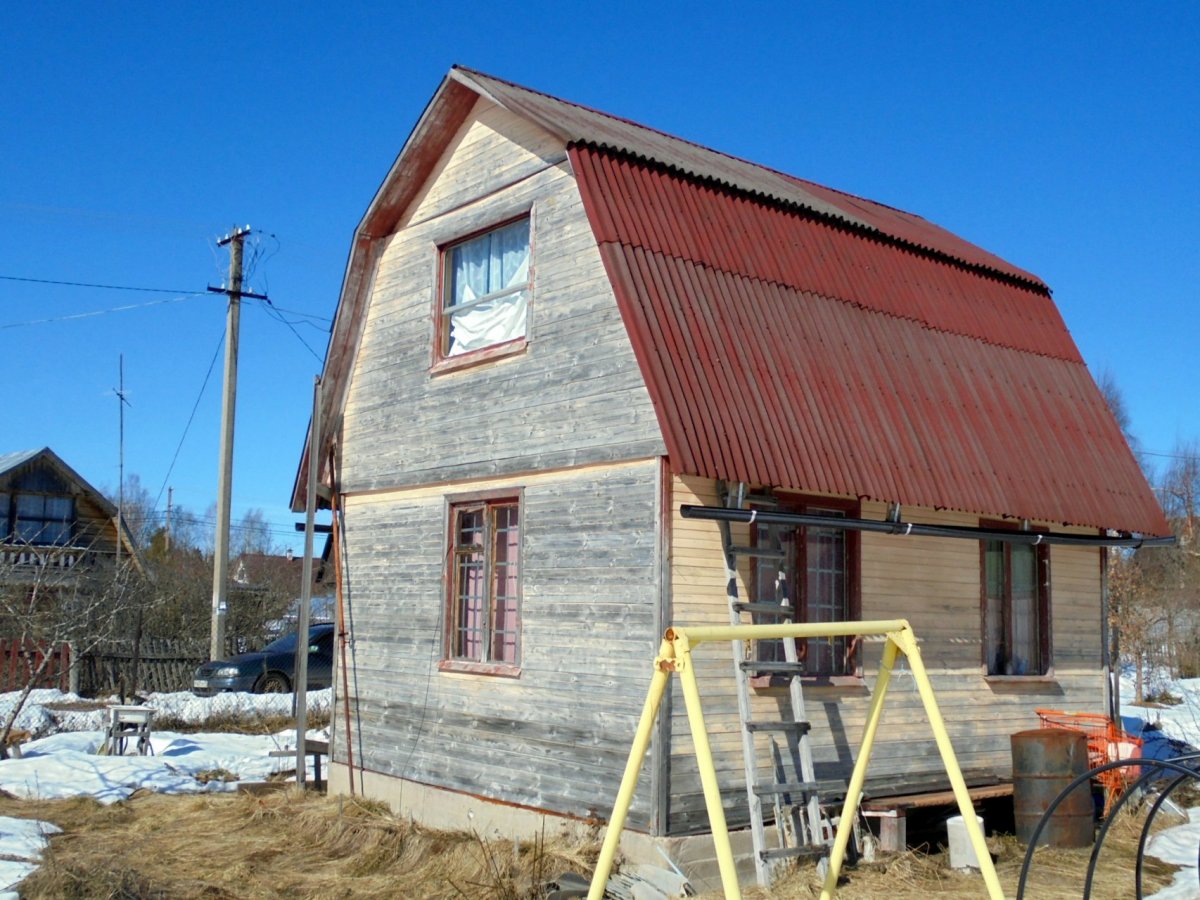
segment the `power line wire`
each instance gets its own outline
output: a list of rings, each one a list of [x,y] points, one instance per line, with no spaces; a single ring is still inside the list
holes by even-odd
[[[6,275],[0,275],[0,280],[86,288],[142,292],[149,292],[179,294],[185,294],[189,292],[184,290],[116,285],[45,279]]]
[[[170,464],[162,485],[151,510],[156,511],[179,456],[185,439],[193,422],[200,403],[210,379],[220,352],[225,340],[225,333],[223,328],[206,374]]]
[[[1145,455],[1163,458],[1181,460],[1189,460],[1195,457],[1193,454],[1186,454],[1164,453],[1145,450],[1135,450],[1135,453],[1140,453]]]
[[[269,299],[265,299],[263,307],[264,311],[272,318],[286,326],[315,359],[319,365],[323,365],[324,361],[322,357],[309,345],[299,333],[290,321],[283,316],[274,308]]]
[[[318,315],[281,307],[276,304],[272,303],[273,308],[279,312],[308,319],[312,319],[318,321],[331,324],[332,320],[328,317]],[[297,324],[311,324],[306,322]]]
[[[132,304],[123,306],[47,318],[22,322],[0,324],[0,329],[7,329],[47,324],[95,317],[112,313],[127,311],[165,304],[178,302],[200,296],[207,296],[206,293],[196,292],[181,296],[139,304]]]

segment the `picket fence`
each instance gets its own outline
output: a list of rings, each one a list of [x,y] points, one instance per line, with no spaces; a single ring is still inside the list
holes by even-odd
[[[0,639],[0,693],[22,690],[49,652],[49,662],[34,686],[44,688],[55,688],[66,691],[69,685],[70,652],[66,643],[52,648],[44,641],[23,640],[16,638]]]
[[[210,658],[208,642],[197,640],[143,638],[138,649],[136,687],[137,693],[186,691],[190,689],[195,669]],[[129,692],[135,689],[133,667],[135,643],[131,640],[116,640],[102,643],[79,659],[80,694],[92,696],[100,694]]]
[[[104,642],[78,657],[78,691],[83,697],[136,691],[140,693],[185,691],[190,689],[195,669],[209,658],[207,641],[194,640],[143,638],[139,647],[136,677],[134,671],[134,647],[132,639]],[[33,687],[70,690],[70,647],[65,642],[52,648],[45,642],[0,637],[0,693],[22,690],[48,653],[52,657]]]

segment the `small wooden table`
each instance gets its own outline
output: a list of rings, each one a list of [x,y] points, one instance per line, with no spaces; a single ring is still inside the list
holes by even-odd
[[[124,755],[128,742],[134,740],[138,755],[153,755],[151,736],[152,720],[156,709],[146,706],[113,705],[108,707],[109,722],[101,752],[107,755]]]
[[[304,754],[313,757],[314,767],[314,784],[319,785],[322,780],[322,774],[321,757],[329,754],[329,744],[328,740],[306,739],[304,746]],[[269,751],[269,756],[273,758],[295,758],[297,749],[291,749]]]

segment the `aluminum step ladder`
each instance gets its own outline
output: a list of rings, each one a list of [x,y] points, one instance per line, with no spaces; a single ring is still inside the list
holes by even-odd
[[[827,857],[830,833],[823,825],[801,680],[805,667],[799,660],[795,639],[783,639],[784,660],[761,661],[747,658],[747,641],[732,641],[732,646],[753,846],[758,884],[769,886],[782,862],[788,859],[822,860]],[[730,523],[720,522],[725,561],[731,625],[751,624],[747,617],[766,619],[770,624],[794,622],[790,593],[781,568],[776,584],[776,603],[746,602],[738,595],[738,562],[740,558],[785,560],[781,549],[734,545]],[[782,676],[788,680],[788,703],[782,720],[752,719],[751,679],[759,675]],[[726,507],[743,508],[747,500],[745,483],[719,486]],[[775,839],[769,847],[766,823],[768,803],[774,819]]]

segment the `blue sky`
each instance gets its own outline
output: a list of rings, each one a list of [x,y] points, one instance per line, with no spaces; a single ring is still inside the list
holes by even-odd
[[[125,466],[154,494],[170,483],[177,503],[202,513],[216,497],[221,357],[201,391],[224,330],[224,299],[204,289],[225,279],[227,255],[215,241],[237,223],[255,227],[248,289],[270,295],[274,310],[249,300],[243,312],[233,506],[235,519],[252,507],[264,509],[281,545],[302,548],[286,506],[353,229],[442,76],[454,62],[593,106],[797,175],[918,213],[1046,279],[1092,372],[1111,371],[1126,398],[1136,434],[1150,453],[1170,454],[1178,440],[1200,439],[1200,406],[1194,394],[1200,247],[1194,222],[1200,203],[1200,5],[1099,3],[727,4],[531,3],[379,4],[249,4],[220,10],[205,3],[19,4],[3,16],[4,73],[0,95],[0,342],[10,367],[2,451],[50,446],[92,483],[116,488],[118,468],[117,357],[125,355]],[[167,289],[159,294],[40,284],[18,278]],[[129,305],[135,309],[67,319]]]

